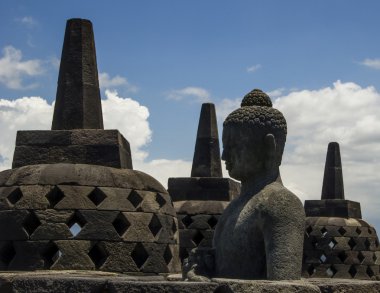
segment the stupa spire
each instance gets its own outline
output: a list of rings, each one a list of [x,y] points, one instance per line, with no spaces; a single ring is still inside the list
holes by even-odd
[[[217,124],[216,118],[215,105],[211,103],[204,103],[202,105],[198,128],[195,148],[191,173],[191,177],[222,177],[222,173],[221,164],[219,142]]]
[[[92,24],[89,20],[81,19],[71,19],[67,21],[61,59],[57,90],[55,107],[52,125],[52,130],[89,129],[103,129],[103,121],[97,67],[95,45]]]
[[[328,146],[324,174],[322,190],[321,199],[344,199],[344,190],[343,179],[342,166],[340,152],[339,144],[336,142],[330,142]]]

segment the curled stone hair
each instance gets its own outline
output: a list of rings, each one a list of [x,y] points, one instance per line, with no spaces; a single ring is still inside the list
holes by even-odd
[[[241,107],[228,115],[223,124],[224,127],[229,126],[237,126],[248,131],[252,132],[252,137],[258,137],[258,134],[263,137],[267,134],[270,133],[274,135],[278,146],[278,151],[279,161],[280,163],[286,139],[287,129],[286,120],[280,111],[272,107],[272,103],[270,97],[262,91],[258,89],[254,89],[244,97],[241,103]]]

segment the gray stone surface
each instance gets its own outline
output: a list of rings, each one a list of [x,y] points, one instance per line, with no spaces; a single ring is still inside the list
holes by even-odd
[[[43,164],[68,163],[76,163],[100,165],[118,168],[125,168],[132,169],[132,160],[129,142],[116,130],[82,129],[77,129],[73,130],[59,130],[45,131],[41,130],[23,131],[17,131],[16,144],[12,167],[16,168],[28,165]]]
[[[222,177],[222,172],[220,156],[219,141],[217,122],[216,120],[215,105],[211,103],[204,103],[202,106],[199,121],[196,142],[191,173],[191,177]]]
[[[200,200],[215,201],[230,201],[238,195],[240,191],[240,184],[232,179],[226,178],[197,177],[187,178],[169,178],[168,183],[168,191],[172,198],[173,202],[180,201]]]
[[[362,215],[361,214],[361,207],[359,202],[341,199],[327,199],[323,200],[305,200],[305,210],[306,216],[311,217],[337,217],[352,218],[356,218],[361,219]]]
[[[71,19],[67,21],[60,66],[56,99],[52,126],[52,130],[71,129],[103,129],[103,124],[101,104],[95,48],[94,35],[91,21],[82,19]]]
[[[231,177],[242,182],[241,194],[230,203],[220,218],[214,236],[215,259],[214,270],[210,275],[230,278],[247,279],[270,279],[274,280],[289,279],[299,279],[301,274],[303,239],[305,220],[304,209],[299,199],[282,185],[279,170],[286,137],[286,121],[279,111],[270,107],[271,102],[268,96],[258,90],[254,90],[243,99],[241,108],[231,113],[224,122],[223,137],[223,152],[222,159],[226,161],[226,167]],[[197,264],[191,272],[196,272]]]
[[[325,168],[323,182],[321,199],[344,199],[344,191],[343,178],[342,165],[341,161],[339,144],[335,142],[329,142],[326,158]]]
[[[15,269],[20,270],[48,269],[57,270],[71,269],[92,270],[100,270],[146,274],[164,274],[180,272],[178,224],[174,208],[168,193],[157,181],[144,173],[127,169],[118,169],[93,165],[47,164],[29,166],[13,169],[11,173],[6,171],[6,176],[0,176],[3,180],[0,184],[0,269],[5,270]]]
[[[113,273],[90,271],[39,271],[37,272],[18,272],[0,273],[0,292],[7,293],[18,293],[22,292],[39,293],[57,292],[100,293],[108,292],[115,293],[134,292],[138,293],[143,292],[156,293],[160,292],[191,293],[242,293],[246,292],[259,293],[281,292],[282,293],[336,293],[340,292],[365,293],[374,293],[380,291],[380,281],[375,281],[332,279],[314,279],[295,281],[249,281],[226,279],[213,279],[212,282],[196,282],[170,281],[161,276],[136,276]]]
[[[339,146],[337,142],[333,142],[328,145],[321,198],[321,200],[306,200],[305,205],[306,219],[304,243],[304,253],[302,271],[303,277],[314,278],[336,278],[359,279],[378,279],[380,272],[379,260],[380,252],[380,247],[378,237],[375,229],[366,222],[361,219],[361,212],[360,203],[344,199],[343,177]]]

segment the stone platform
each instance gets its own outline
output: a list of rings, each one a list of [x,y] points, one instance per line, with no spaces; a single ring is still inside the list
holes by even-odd
[[[147,276],[133,276],[114,273],[87,271],[36,271],[34,272],[0,272],[0,292],[4,293],[23,292],[37,293],[58,292],[72,292],[113,293],[126,292],[130,293],[145,292],[173,292],[206,293],[210,292],[221,293],[244,292],[259,292],[272,293],[279,292],[283,293],[292,292],[319,293],[347,292],[364,293],[380,292],[380,281],[349,280],[345,279],[303,279],[299,281],[269,281],[259,280],[253,281],[222,279],[214,279],[210,282],[189,282],[181,281],[179,275],[170,275],[167,277],[157,275]]]

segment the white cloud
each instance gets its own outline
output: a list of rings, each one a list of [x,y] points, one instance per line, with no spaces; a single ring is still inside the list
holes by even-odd
[[[370,59],[368,58],[366,59],[361,62],[359,62],[359,64],[375,69],[380,69],[380,59],[378,58],[374,59]]]
[[[189,99],[196,102],[202,103],[209,102],[210,100],[210,94],[207,90],[203,88],[190,86],[191,87],[187,87],[180,89],[170,91],[167,95],[167,98],[171,100],[180,101],[185,99]]]
[[[15,20],[20,23],[30,28],[36,26],[38,23],[33,17],[29,16],[25,16],[21,18],[16,18]]]
[[[380,222],[378,218],[378,211],[380,207],[380,201],[377,194],[380,186],[380,175],[377,171],[377,167],[380,161],[380,107],[380,93],[373,87],[363,87],[351,82],[344,83],[337,81],[332,86],[316,90],[306,90],[293,92],[276,100],[273,105],[282,111],[288,123],[288,138],[282,166],[282,173],[285,185],[294,190],[303,199],[319,199],[320,197],[327,146],[329,142],[336,141],[340,144],[342,159],[346,199],[362,202],[363,217]]]
[[[117,75],[111,78],[109,74],[105,72],[101,72],[103,73],[99,73],[99,83],[101,88],[114,88],[122,86],[126,88],[127,88],[128,91],[133,92],[137,92],[138,88],[130,83],[127,79],[121,76]]]
[[[134,160],[144,160],[148,154],[146,151],[141,149],[148,144],[151,140],[152,131],[151,131],[148,120],[149,116],[149,112],[147,107],[141,105],[136,101],[130,98],[121,98],[116,91],[105,90],[106,99],[102,101],[104,125],[106,129],[118,129],[125,137],[130,142],[132,154]]]
[[[39,75],[43,73],[42,62],[37,59],[22,61],[22,52],[19,50],[11,46],[8,46],[3,49],[3,56],[0,60],[0,83],[11,89],[20,89],[29,88],[37,86],[36,84],[30,84],[26,86],[23,85],[23,78],[26,76],[34,76]]]
[[[284,94],[285,88],[280,88],[267,92],[268,96],[272,99],[276,98]]]
[[[248,73],[252,73],[255,72],[262,67],[261,64],[257,64],[249,67],[248,66],[246,70]]]

